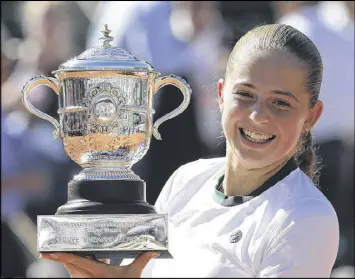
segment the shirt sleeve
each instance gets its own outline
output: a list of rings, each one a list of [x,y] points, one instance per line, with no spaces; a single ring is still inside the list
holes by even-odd
[[[285,216],[271,237],[259,269],[258,277],[310,277],[330,277],[331,272],[337,256],[339,241],[339,226],[336,214],[332,206],[321,200],[315,199],[308,199],[298,204],[293,211]]]

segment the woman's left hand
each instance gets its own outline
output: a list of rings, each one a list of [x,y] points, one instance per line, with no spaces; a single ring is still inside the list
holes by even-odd
[[[63,264],[71,276],[71,278],[140,278],[143,270],[151,258],[155,257],[159,254],[155,252],[144,252],[135,259],[131,264],[124,266],[118,266],[107,264],[102,262],[79,256],[68,253],[41,253],[40,258],[52,260]]]

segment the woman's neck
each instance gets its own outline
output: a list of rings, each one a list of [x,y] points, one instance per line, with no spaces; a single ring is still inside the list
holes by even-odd
[[[281,161],[271,165],[261,168],[255,169],[251,169],[247,168],[243,165],[232,151],[227,149],[225,175],[223,183],[223,190],[225,195],[229,196],[244,195],[248,195],[254,191],[275,174],[287,163],[288,159],[286,157]]]

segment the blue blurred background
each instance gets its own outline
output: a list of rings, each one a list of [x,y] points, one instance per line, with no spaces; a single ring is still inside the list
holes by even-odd
[[[322,56],[324,65],[324,78],[320,98],[324,101],[325,111],[314,133],[323,165],[320,182],[323,192],[335,207],[339,218],[341,235],[339,251],[332,277],[354,277],[354,39],[354,1],[146,1],[1,1],[1,220],[1,277],[70,277],[60,264],[38,259],[39,254],[36,250],[36,215],[53,215],[59,206],[66,202],[67,184],[80,169],[65,153],[61,139],[52,140],[53,125],[28,113],[21,101],[21,88],[27,80],[39,74],[49,76],[59,65],[90,47],[101,44],[99,40],[104,24],[108,24],[114,44],[127,50],[139,58],[151,63],[157,71],[168,74],[172,73],[185,78],[193,89],[192,102],[184,113],[162,125],[160,129],[164,141],[153,140],[146,156],[134,166],[134,170],[147,182],[147,200],[153,204],[165,182],[175,169],[186,162],[202,158],[224,156],[225,143],[221,137],[220,116],[216,101],[216,82],[223,76],[228,56],[236,41],[251,28],[259,24],[280,22],[290,24],[308,35],[316,44]],[[166,86],[154,98],[155,120],[180,105],[182,96],[174,86]],[[58,99],[48,87],[38,87],[33,92],[30,99],[35,106],[57,119]]]

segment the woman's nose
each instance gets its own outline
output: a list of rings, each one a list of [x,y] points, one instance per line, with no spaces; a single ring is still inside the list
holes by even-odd
[[[249,117],[254,123],[259,124],[264,124],[269,122],[270,120],[269,115],[265,107],[264,107],[260,104],[255,104],[255,105],[251,107],[251,109]]]

